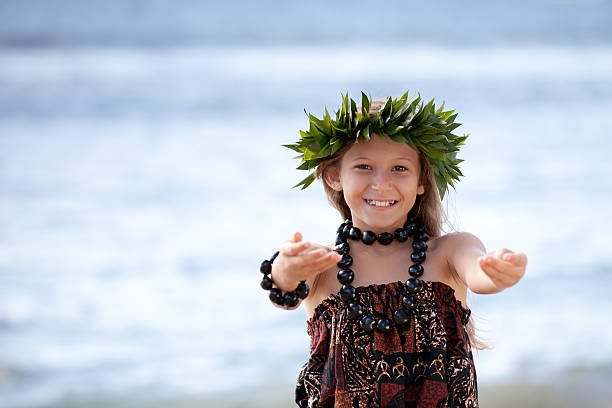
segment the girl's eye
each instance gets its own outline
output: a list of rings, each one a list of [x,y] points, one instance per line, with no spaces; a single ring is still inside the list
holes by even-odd
[[[365,164],[359,164],[361,165],[357,165],[356,168],[365,169],[366,169],[371,166]],[[395,169],[399,168],[401,172],[407,171],[407,168],[403,166],[399,165],[398,166],[394,166]]]

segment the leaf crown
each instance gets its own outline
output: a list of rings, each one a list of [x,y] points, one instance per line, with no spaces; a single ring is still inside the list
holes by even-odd
[[[371,116],[369,112],[372,100],[361,91],[362,101],[361,112],[358,112],[355,101],[349,98],[348,92],[342,96],[342,107],[336,113],[336,120],[332,119],[325,107],[325,116],[321,119],[303,110],[309,118],[309,131],[300,131],[300,140],[294,144],[282,145],[301,154],[293,158],[304,162],[296,169],[303,170],[310,170],[315,168],[324,160],[332,157],[339,148],[350,142],[358,144],[360,136],[364,142],[369,141],[372,134],[377,134],[389,143],[387,137],[394,141],[407,143],[412,148],[422,152],[433,171],[441,199],[443,199],[449,185],[455,189],[453,180],[459,181],[459,176],[463,176],[457,165],[464,160],[456,158],[457,152],[469,135],[457,136],[451,132],[462,124],[454,122],[457,115],[454,110],[444,111],[444,101],[437,111],[433,99],[423,106],[420,94],[415,98],[408,99],[408,91],[398,98],[388,97],[380,109]],[[313,171],[293,188],[303,185],[302,190],[308,187],[316,178]]]

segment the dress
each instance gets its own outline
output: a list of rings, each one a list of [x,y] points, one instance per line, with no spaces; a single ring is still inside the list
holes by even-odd
[[[479,407],[475,367],[468,335],[464,327],[470,312],[455,298],[454,289],[442,282],[423,281],[423,287],[415,296],[418,302],[408,325],[394,327],[390,333],[366,332],[360,327],[358,321],[348,319],[344,311],[346,306],[338,294],[332,294],[317,306],[313,315],[307,322],[307,331],[311,339],[309,360],[301,367],[297,381],[295,399],[298,406],[303,408],[338,407],[342,408],[355,407]],[[375,284],[356,288],[356,299],[367,314],[392,320],[394,311],[400,308],[405,285],[399,281],[385,284]]]

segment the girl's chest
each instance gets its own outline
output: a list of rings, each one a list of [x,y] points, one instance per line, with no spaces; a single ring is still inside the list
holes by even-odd
[[[354,273],[354,279],[351,285],[356,287],[400,281],[404,281],[411,277],[408,270],[413,263],[410,258],[411,251],[398,251],[387,256],[377,256],[365,253],[351,253],[353,264],[349,267]],[[452,275],[443,246],[439,245],[434,241],[429,243],[429,247],[426,253],[426,260],[422,263],[424,272],[420,279],[428,281],[441,281],[454,289],[456,298],[464,304],[467,290],[464,284],[453,279]],[[342,285],[338,282],[337,273],[341,268],[334,266],[320,275],[317,281],[312,294],[304,303],[308,316],[312,316],[314,308],[333,293],[338,293]]]

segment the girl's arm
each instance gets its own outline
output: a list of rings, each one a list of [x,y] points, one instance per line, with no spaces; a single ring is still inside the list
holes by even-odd
[[[490,294],[499,292],[517,283],[524,275],[527,263],[527,258],[525,254],[520,252],[516,253],[505,248],[500,248],[495,251],[487,253],[484,245],[475,235],[465,232],[450,234],[452,236],[447,254],[448,263],[471,291],[478,294]]]

